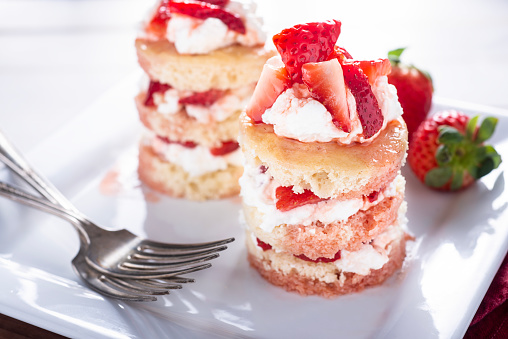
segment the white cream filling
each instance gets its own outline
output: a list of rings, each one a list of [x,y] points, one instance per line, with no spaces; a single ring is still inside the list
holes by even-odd
[[[365,275],[369,274],[371,270],[381,269],[389,260],[389,256],[391,249],[391,247],[387,245],[391,242],[404,236],[403,228],[397,225],[406,225],[406,202],[403,202],[398,212],[398,223],[389,227],[369,244],[364,244],[358,251],[352,251],[342,250],[340,259],[334,262],[334,263],[338,269],[344,272],[350,272]]]
[[[362,209],[365,210],[382,201],[384,198],[396,195],[397,191],[396,187],[401,185],[399,181],[404,180],[400,175],[382,192],[380,192],[378,197],[375,201],[371,203],[366,199],[354,199],[346,200],[330,199],[311,204],[304,205],[284,212],[277,210],[275,202],[275,191],[279,184],[267,173],[261,173],[260,168],[248,164],[244,164],[244,172],[239,181],[241,188],[240,194],[243,199],[244,204],[256,208],[262,215],[262,223],[258,226],[266,232],[271,232],[276,226],[284,224],[293,225],[301,225],[308,226],[315,222],[320,221],[325,224],[345,220]]]
[[[210,18],[203,20],[179,14],[172,14],[171,18],[168,22],[166,36],[169,41],[175,44],[178,53],[185,54],[206,54],[217,49],[238,43],[247,46],[263,45],[266,39],[266,35],[262,28],[263,24],[262,20],[256,13],[256,5],[253,1],[247,0],[231,0],[225,8],[231,12],[240,16],[245,24],[246,34],[241,34],[228,28],[220,19]]]
[[[193,92],[177,90],[172,88],[162,93],[153,93],[153,99],[154,103],[158,112],[164,115],[172,115],[177,113],[185,107],[186,113],[201,123],[221,122],[227,119],[235,113],[244,109],[251,97],[255,85],[252,84],[229,90],[226,93],[210,106],[194,105],[188,104],[182,106],[179,102],[180,99],[192,95]]]
[[[405,236],[404,228],[407,222],[406,216],[407,205],[404,201],[398,211],[398,217],[397,222],[389,227],[369,244],[364,244],[360,250],[352,252],[344,250],[341,251],[341,258],[331,263],[317,263],[305,261],[297,258],[286,252],[279,251],[275,248],[271,249],[276,253],[276,257],[271,257],[271,268],[287,274],[294,270],[299,274],[328,283],[343,279],[343,276],[338,277],[336,273],[343,272],[355,273],[361,275],[367,275],[373,270],[381,269],[388,262],[392,247],[390,243],[398,240]],[[257,243],[256,237],[250,232],[250,239],[256,250],[258,256],[262,256],[264,251]]]
[[[368,139],[363,138],[363,132],[356,108],[356,101],[348,88],[346,98],[351,115],[352,131],[347,133],[337,128],[333,123],[331,115],[322,103],[312,98],[305,85],[296,84],[279,95],[272,107],[266,110],[262,117],[263,122],[274,126],[274,132],[279,136],[295,139],[304,142],[329,142],[333,140],[342,144],[350,144],[354,142],[364,142]],[[390,121],[398,119],[402,114],[402,109],[398,101],[395,87],[387,82],[387,76],[380,76],[373,85],[372,89],[384,117],[382,129],[371,138],[376,137],[386,126]]]
[[[192,148],[186,147],[177,143],[167,143],[157,138],[153,132],[147,131],[142,142],[151,146],[155,152],[162,156],[167,161],[180,166],[191,176],[199,176],[208,173],[226,169],[229,165],[242,166],[243,160],[243,155],[240,148],[227,154],[220,156],[216,156],[211,153],[209,148],[202,146],[197,146]]]
[[[182,109],[179,103],[180,95],[178,90],[174,89],[170,89],[162,93],[153,93],[153,101],[155,105],[158,112],[165,115],[171,115],[175,114]]]

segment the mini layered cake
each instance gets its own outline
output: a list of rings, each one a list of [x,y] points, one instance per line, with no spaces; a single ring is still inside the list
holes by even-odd
[[[280,55],[269,59],[265,65],[251,101],[242,115],[239,140],[245,159],[245,170],[240,180],[244,216],[247,227],[248,262],[266,279],[273,284],[304,295],[336,296],[361,290],[368,286],[380,284],[401,267],[405,257],[405,247],[408,236],[404,230],[406,206],[404,200],[405,181],[400,172],[407,151],[407,131],[394,87],[386,81],[391,66],[387,59],[356,60],[344,49],[335,45],[340,33],[341,23],[335,20],[294,26],[274,36],[273,41]]]
[[[207,1],[176,1],[162,0],[154,10],[144,28],[143,34],[135,40],[139,63],[150,79],[135,99],[140,118],[147,130],[140,144],[138,173],[141,180],[151,188],[172,196],[196,200],[214,199],[239,194],[238,180],[242,173],[242,156],[237,143],[239,115],[251,97],[263,65],[275,53],[264,48],[266,37],[261,28],[261,20],[255,14],[255,5],[248,1],[223,0]]]

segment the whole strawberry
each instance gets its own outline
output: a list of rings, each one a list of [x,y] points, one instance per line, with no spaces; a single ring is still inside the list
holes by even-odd
[[[477,128],[478,116],[471,118],[458,111],[449,110],[440,112],[426,119],[419,127],[413,137],[411,146],[408,152],[408,163],[415,174],[423,183],[432,188],[442,190],[458,190],[469,186],[478,179],[489,173],[501,164],[501,157],[492,146],[483,143],[493,135],[498,119],[491,117],[485,118],[479,127]]]
[[[400,57],[405,48],[401,48],[389,52],[388,57],[392,65],[391,73],[388,76],[388,82],[396,87],[398,98],[403,110],[403,117],[407,125],[408,131],[408,138],[411,146],[411,139],[413,134],[428,115],[432,103],[433,87],[432,80],[429,74],[413,66],[404,65],[400,61]]]

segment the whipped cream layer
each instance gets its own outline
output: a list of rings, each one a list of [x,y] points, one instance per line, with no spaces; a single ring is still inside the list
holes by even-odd
[[[180,166],[191,176],[199,176],[220,170],[225,170],[229,165],[242,166],[243,160],[243,156],[239,148],[234,151],[221,156],[216,156],[211,153],[209,148],[198,145],[194,147],[190,148],[177,143],[168,143],[159,139],[152,131],[145,131],[142,141],[145,145],[151,146],[155,152],[161,156],[167,161]]]
[[[179,90],[172,88],[162,93],[153,93],[153,100],[158,112],[165,115],[169,115],[176,114],[185,107],[186,113],[191,117],[195,118],[198,122],[203,123],[220,122],[225,120],[234,114],[242,110],[247,105],[256,84],[250,84],[239,88],[227,90],[226,93],[210,106],[197,105],[189,104],[183,105],[179,103],[180,99],[190,96],[194,92]]]
[[[249,238],[249,246],[255,250],[255,255],[261,258],[269,254],[270,264],[272,268],[284,274],[288,274],[294,271],[301,275],[327,283],[331,283],[338,280],[342,282],[345,278],[341,273],[355,273],[361,275],[367,275],[373,270],[381,269],[389,260],[389,256],[395,243],[401,241],[406,235],[404,230],[407,220],[405,216],[407,208],[406,202],[403,202],[398,212],[398,219],[396,223],[388,227],[385,231],[375,238],[368,244],[364,244],[360,250],[352,252],[342,250],[340,259],[330,263],[321,263],[309,262],[298,258],[288,253],[275,248],[265,251],[257,244],[256,238],[251,232]]]
[[[344,221],[361,210],[366,210],[379,203],[385,198],[397,195],[397,191],[403,189],[405,182],[403,177],[399,174],[394,181],[389,184],[384,190],[380,192],[376,200],[370,203],[367,198],[346,200],[330,199],[311,204],[300,206],[285,212],[279,211],[276,207],[275,191],[279,185],[267,172],[263,173],[260,168],[248,164],[244,164],[244,172],[239,181],[241,187],[241,191],[240,195],[243,199],[244,204],[256,208],[262,215],[262,223],[258,226],[266,232],[271,232],[277,226],[285,224],[290,225],[299,225],[308,226],[317,221],[327,224],[338,221]]]
[[[305,85],[296,83],[291,87],[280,94],[271,108],[267,109],[261,117],[264,123],[273,125],[274,131],[278,136],[290,138],[305,142],[327,142],[334,141],[343,144],[350,144],[354,142],[362,143],[367,141],[363,136],[363,130],[357,112],[355,99],[349,89],[346,90],[346,98],[352,126],[351,132],[347,133],[337,128],[333,123],[331,114],[322,103],[312,98],[309,91]],[[386,76],[379,76],[371,88],[378,102],[384,118],[382,127],[370,140],[376,137],[386,126],[390,121],[398,119],[402,114],[402,109],[397,97],[396,89],[393,85],[389,84]]]
[[[178,52],[182,54],[207,54],[217,49],[236,44],[247,46],[263,45],[267,37],[262,28],[263,24],[262,18],[256,14],[256,5],[253,1],[247,0],[232,0],[226,5],[225,9],[240,16],[245,24],[246,34],[241,34],[228,28],[220,19],[212,18],[208,18],[204,20],[180,14],[172,14],[171,18],[168,22],[166,33],[167,39],[174,44]]]

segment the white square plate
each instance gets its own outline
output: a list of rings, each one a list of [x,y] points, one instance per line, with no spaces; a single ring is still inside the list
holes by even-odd
[[[234,236],[237,240],[214,261],[212,268],[192,275],[197,281],[152,303],[128,303],[107,299],[87,289],[73,272],[70,263],[78,248],[77,235],[66,222],[0,198],[0,312],[69,337],[80,338],[244,337],[269,338],[333,337],[362,338],[462,338],[508,248],[508,194],[505,189],[508,154],[508,112],[436,100],[433,111],[455,107],[469,114],[496,115],[499,119],[499,125],[492,142],[505,160],[499,168],[468,190],[452,194],[434,192],[422,186],[406,167],[403,172],[407,179],[408,229],[416,237],[402,271],[382,285],[360,293],[329,300],[317,297],[301,297],[270,285],[248,266],[244,244],[244,233],[238,221],[239,199],[197,203],[163,197],[142,187],[136,176],[137,148],[141,127],[132,99],[136,92],[136,76],[110,92],[57,134],[42,143],[27,156],[28,160],[95,222],[114,228],[126,228],[140,235],[163,241],[184,242],[208,241]],[[18,181],[2,169],[1,179]]]

